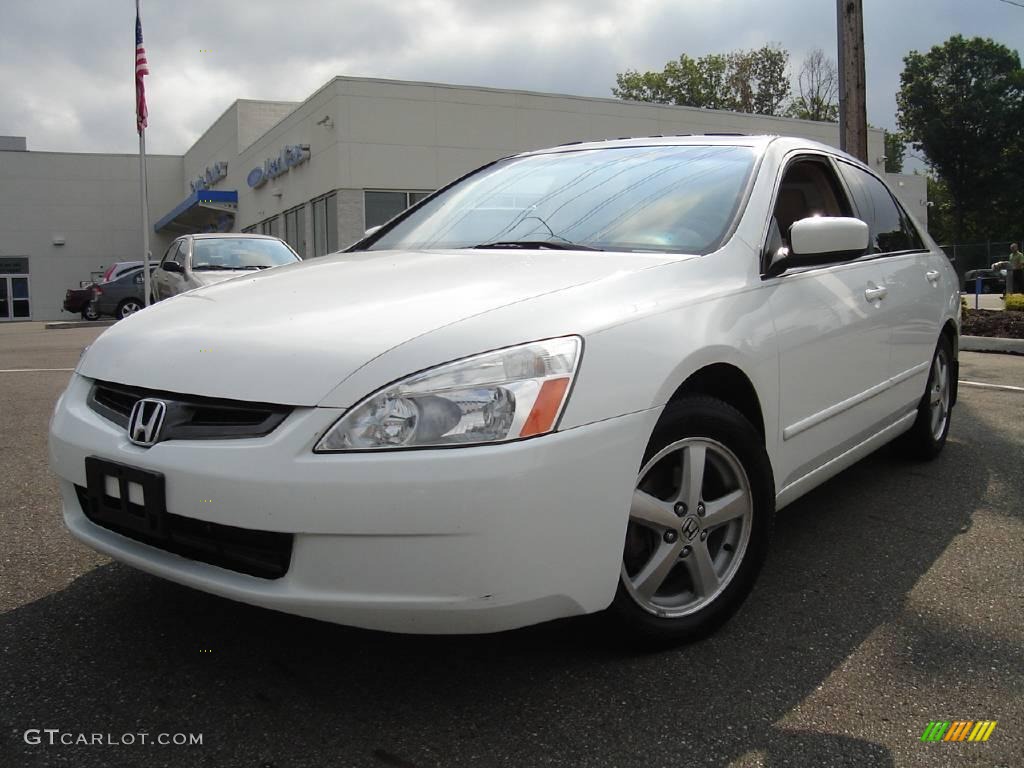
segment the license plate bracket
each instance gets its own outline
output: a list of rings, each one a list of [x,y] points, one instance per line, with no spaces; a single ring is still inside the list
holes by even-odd
[[[85,512],[87,517],[108,527],[126,529],[156,539],[165,539],[167,535],[167,519],[165,493],[165,479],[163,474],[95,457],[87,457],[85,461],[87,488],[86,500],[89,508]],[[118,491],[118,496],[109,495],[108,477],[112,480]],[[142,504],[132,500],[139,496],[133,485],[141,487]]]

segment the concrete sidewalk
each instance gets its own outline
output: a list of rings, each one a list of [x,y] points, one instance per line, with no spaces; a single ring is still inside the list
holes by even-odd
[[[966,293],[962,295],[966,298],[968,308],[972,309],[995,310],[1000,311],[1005,308],[1003,300],[999,294],[980,294]]]

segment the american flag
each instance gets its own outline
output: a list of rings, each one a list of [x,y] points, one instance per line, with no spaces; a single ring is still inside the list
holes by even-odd
[[[143,37],[138,0],[136,0],[136,60],[135,69],[137,130],[141,134],[148,124],[148,112],[145,94],[144,76],[149,74],[147,59],[143,41]]]

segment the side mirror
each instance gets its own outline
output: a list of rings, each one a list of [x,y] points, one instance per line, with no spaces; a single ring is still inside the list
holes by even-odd
[[[376,232],[381,229],[382,225],[377,225],[366,230],[363,237],[368,237]]]
[[[161,266],[162,269],[167,272],[179,273],[183,273],[183,269],[181,265],[176,262],[168,260],[164,262]]]
[[[790,249],[779,249],[771,258],[766,275],[772,278],[792,268],[823,265],[850,260],[865,254],[869,245],[869,229],[867,224],[859,219],[847,217],[826,217],[818,216],[798,220],[791,226],[789,235]]]

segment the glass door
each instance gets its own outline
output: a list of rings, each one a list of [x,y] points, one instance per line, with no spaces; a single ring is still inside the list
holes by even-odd
[[[0,321],[26,319],[31,318],[28,276],[14,275],[0,275]]]

